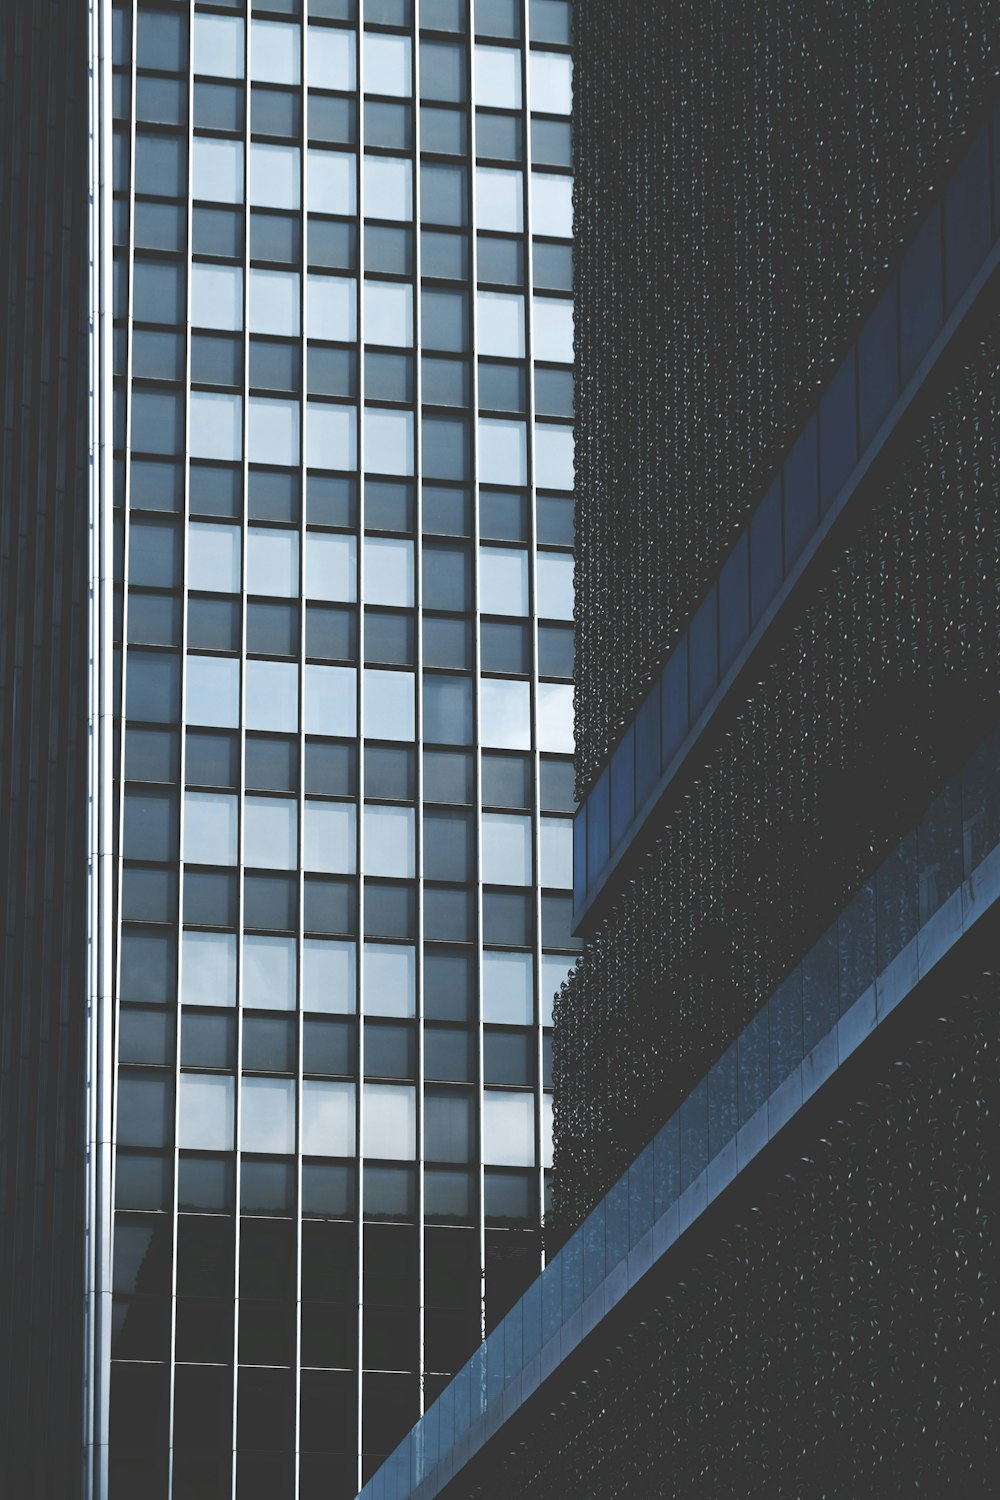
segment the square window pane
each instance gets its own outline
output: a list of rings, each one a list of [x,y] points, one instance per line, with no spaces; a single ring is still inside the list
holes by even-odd
[[[410,411],[397,411],[365,406],[365,467],[372,471],[405,476],[414,474],[414,414]]]
[[[198,391],[190,391],[190,418],[189,451],[192,458],[236,460],[242,456],[242,397],[234,394]]]
[[[526,683],[482,677],[480,684],[481,737],[484,746],[503,749],[529,749],[531,744],[530,721],[530,686]],[[570,739],[572,738],[572,687],[569,691]],[[553,703],[552,710],[554,718],[558,721],[559,713]]]
[[[356,669],[349,667],[323,666],[307,664],[305,670],[304,728],[306,733],[350,737],[355,736],[357,723],[356,698]]]
[[[296,337],[300,330],[299,310],[300,294],[300,279],[297,272],[268,270],[251,268],[249,288],[249,327],[251,332]]]
[[[303,940],[303,1010],[328,1014],[352,1014],[357,1010],[356,981],[356,949],[353,942],[338,941],[309,937]]]
[[[305,803],[303,866],[307,870],[323,873],[352,874],[356,868],[356,809],[353,803],[328,802],[308,799]]]
[[[400,347],[410,347],[413,343],[413,300],[411,287],[403,283],[365,281],[365,342]]]
[[[526,426],[525,422],[480,417],[478,426],[479,440],[479,469],[481,482],[524,486],[527,480]]]
[[[295,1081],[290,1079],[245,1077],[241,1080],[241,1148],[246,1151],[280,1154],[292,1154],[295,1149]]]
[[[299,402],[254,396],[249,397],[249,457],[251,462],[291,467],[297,466],[300,460],[299,441],[300,406]]]
[[[536,576],[537,610],[539,616],[553,619],[572,620],[574,600],[573,583],[574,563],[571,554],[548,552],[538,552],[536,556]]]
[[[308,598],[351,603],[357,596],[357,541],[355,537],[309,530],[307,534],[306,565],[306,594]]]
[[[258,20],[251,21],[250,71],[252,80],[265,82],[295,84],[301,81],[301,28],[295,24]]]
[[[528,567],[528,554],[520,549],[480,546],[480,607],[483,613],[526,616],[529,612]]]
[[[365,32],[363,46],[364,92],[407,98],[412,92],[412,43],[410,37]]]
[[[246,728],[276,731],[296,731],[298,727],[298,667],[293,663],[252,660],[246,663],[246,697],[245,718]]]
[[[182,940],[180,999],[185,1004],[217,1006],[234,1006],[236,999],[236,935],[232,933],[185,931]]]
[[[356,409],[352,406],[311,401],[307,404],[307,461],[310,467],[333,469],[355,469],[357,465],[357,422]]]
[[[477,295],[478,339],[478,352],[483,355],[523,358],[525,353],[525,336],[524,297],[514,293],[479,291]]]
[[[243,325],[243,270],[237,266],[214,266],[198,263],[190,269],[190,320],[197,329],[241,329]]]
[[[414,878],[415,874],[415,813],[413,808],[369,805],[365,807],[364,824],[364,873],[378,876]]]
[[[236,204],[243,202],[244,184],[244,142],[236,140],[196,137],[193,142],[192,167],[192,195],[194,199]]]
[[[532,234],[569,239],[573,236],[572,177],[548,173],[532,172],[531,177]]]
[[[235,1077],[203,1074],[181,1074],[178,1118],[178,1145],[182,1148],[229,1151],[233,1149],[234,1129]]]
[[[310,274],[307,283],[308,304],[307,309],[308,331],[310,338],[352,343],[357,337],[357,281],[353,278]]]
[[[535,1165],[534,1112],[533,1094],[486,1089],[483,1098],[483,1159],[485,1164],[493,1166],[522,1166],[531,1167]]]
[[[282,209],[296,209],[300,208],[301,153],[299,147],[251,142],[249,156],[249,193],[251,205]]]
[[[242,18],[232,18],[196,12],[194,20],[194,73],[219,77],[240,78],[244,77],[244,22]]]
[[[540,821],[540,883],[547,887],[572,888],[572,846],[573,842],[572,823],[569,819],[542,817]]]
[[[364,165],[365,217],[409,222],[413,217],[413,168],[409,158],[366,155]]]
[[[462,44],[443,43],[422,40],[420,46],[421,98],[456,103],[464,102],[467,95],[466,64],[466,47]],[[423,25],[429,24],[422,15]]]
[[[367,1015],[405,1018],[416,1015],[416,955],[413,945],[366,943],[364,951],[365,975],[365,1011]]]
[[[537,486],[557,490],[572,490],[574,478],[574,440],[572,427],[540,423],[535,423],[535,477]]]
[[[243,1002],[246,1007],[290,1011],[296,1010],[296,986],[297,964],[295,938],[246,933],[243,944]],[[244,1140],[245,1149],[267,1149],[262,1147],[248,1148]]]
[[[185,715],[188,723],[192,724],[235,729],[239,723],[239,661],[189,655],[187,659]]]
[[[536,360],[557,360],[565,365],[573,364],[573,305],[567,297],[534,297],[534,355]]]
[[[235,865],[237,858],[237,798],[223,793],[187,791],[184,798],[184,843],[185,859],[193,863]]]
[[[413,543],[404,539],[366,537],[363,550],[364,570],[364,595],[366,603],[412,607],[414,603],[414,566]]]
[[[483,45],[475,45],[475,64],[476,100],[478,105],[508,109],[520,109],[522,101],[521,80],[521,49]],[[533,98],[534,108],[542,108]]]
[[[249,593],[285,597],[297,597],[299,572],[299,539],[298,532],[250,526],[247,535],[247,588]]]
[[[345,29],[312,25],[308,28],[307,39],[309,62],[309,78],[312,85],[326,89],[349,91],[356,89],[355,33]]]
[[[490,883],[523,886],[531,885],[532,872],[531,817],[494,813],[484,813],[482,824],[482,852],[483,880]]]
[[[485,1022],[515,1025],[531,1025],[533,1018],[533,959],[530,953],[495,952],[487,950],[483,954],[483,1018]]]
[[[414,736],[414,678],[412,673],[372,668],[366,668],[364,675],[364,733],[367,738],[394,740],[412,740]]]
[[[244,804],[244,864],[263,868],[294,869],[297,863],[297,804],[291,799],[248,796]]]
[[[356,154],[310,147],[307,154],[308,200],[311,212],[352,216],[357,210]]]
[[[540,683],[538,694],[538,749],[558,753],[572,753],[574,748],[573,725],[573,688],[571,684]]]
[[[301,1149],[305,1154],[330,1156],[352,1156],[356,1147],[356,1096],[354,1083],[305,1079],[302,1088],[302,1134]]]
[[[543,113],[570,115],[572,110],[572,60],[571,55],[531,50],[529,56],[532,111]]]
[[[478,225],[479,229],[521,234],[524,229],[524,184],[522,171],[515,169],[476,166],[477,187]],[[486,276],[480,271],[480,279],[493,279]]]
[[[416,1116],[415,1089],[408,1085],[365,1083],[363,1090],[363,1151],[366,1157],[411,1160],[415,1158],[416,1140]]]

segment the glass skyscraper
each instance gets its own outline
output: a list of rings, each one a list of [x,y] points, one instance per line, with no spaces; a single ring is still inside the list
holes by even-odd
[[[92,1397],[91,1492],[116,1499],[351,1496],[538,1271],[550,1145],[550,1000],[574,959],[571,917],[573,575],[570,26],[569,0],[402,0],[105,4],[92,0],[92,100],[95,482],[91,949],[89,1378]]]

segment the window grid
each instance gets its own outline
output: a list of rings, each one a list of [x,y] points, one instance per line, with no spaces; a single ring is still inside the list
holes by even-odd
[[[239,397],[243,504],[240,514],[239,715],[235,733],[240,758],[235,803],[237,813],[237,918],[235,1015],[237,1019],[234,1092],[234,1194],[236,1265],[239,1266],[243,1173],[239,1170],[243,1137],[244,1016],[254,1014],[245,999],[248,595],[249,525],[259,526],[261,518],[251,512],[251,321],[250,320],[252,238],[251,151],[243,151],[242,324],[239,345],[243,352]],[[528,625],[532,663],[527,677],[532,706],[528,756],[531,771],[532,905],[535,914],[531,947],[533,1011],[536,1014],[534,1082],[530,1085],[534,1102],[535,1171],[541,1203],[544,1189],[541,1132],[542,1132],[543,1052],[538,1016],[543,998],[540,818],[541,814],[536,573],[537,573],[538,531],[535,516],[536,480],[531,435],[535,432],[533,264],[531,234],[530,113],[527,26],[518,45],[522,87],[519,113],[525,137],[521,178],[524,253],[525,348],[522,369],[526,372],[524,421],[527,436],[527,490],[530,500],[527,539],[529,562]],[[472,619],[472,682],[482,681],[480,575],[479,370],[476,335],[478,282],[476,175],[474,170],[477,119],[473,32],[465,33],[466,107],[471,146],[467,157],[469,202],[471,205],[468,249],[471,264],[468,279],[471,402],[467,409],[472,469],[465,483],[474,499],[471,516],[471,611],[462,618]],[[303,491],[294,533],[299,538],[298,657],[295,669],[299,704],[295,741],[297,746],[298,784],[292,800],[296,813],[298,918],[295,926],[296,983],[301,988],[304,973],[305,874],[302,839],[305,837],[306,787],[306,612],[302,600],[310,511]],[[364,421],[365,415],[364,298],[360,295],[364,281],[364,172],[365,159],[361,17],[354,28],[359,102],[355,161],[357,164],[357,217],[359,248],[355,279],[358,297],[356,387],[358,488],[355,517],[360,550],[357,566],[362,567],[366,533]],[[301,334],[298,336],[299,403],[296,420],[303,478],[311,457],[308,451],[308,277],[309,176],[307,168],[309,89],[307,36],[303,23],[299,26],[302,132],[300,137],[298,218],[303,242],[298,294]],[[365,806],[365,754],[358,753],[353,802],[358,810],[356,822],[357,906],[355,948],[357,953],[356,1013],[358,1026],[355,1093],[356,1161],[364,1163],[362,1081],[364,1077],[364,996],[365,911],[364,817]],[[417,1161],[423,1163],[424,1038],[424,858],[423,754],[415,755],[416,945],[418,960],[416,1039]],[[417,296],[421,286],[419,47],[412,46],[414,142],[410,171],[414,174],[414,267],[409,280],[414,296],[414,472],[419,476],[422,410],[421,310]],[[185,532],[181,543],[180,718],[177,720],[180,763],[177,803],[183,809],[187,787],[186,707],[188,702],[191,524],[193,515],[189,465],[185,460],[182,520]],[[172,1407],[177,1352],[176,1300],[177,1301],[178,1203],[181,1075],[182,1075],[181,1028],[177,1025],[173,1052],[174,1116],[171,1293],[170,1402]],[[480,1106],[476,1112],[480,1266],[485,1264],[483,1116],[484,1067],[484,1013],[481,998],[476,1012],[477,1070],[475,1088]],[[190,180],[195,138],[194,47],[188,46],[187,84],[189,101],[186,136],[189,169],[188,191],[186,196],[187,266],[194,264],[194,181]],[[355,682],[359,749],[364,748],[365,590],[358,588]],[[293,1160],[295,1173],[296,1300],[301,1303],[301,1258],[303,1236],[301,1117],[297,1108]],[[474,951],[478,993],[483,994],[483,888],[482,839],[475,839],[475,907]],[[192,388],[192,278],[190,274],[185,287],[186,327],[184,333],[184,434],[190,433]],[[177,865],[181,873],[174,917],[178,981],[183,985],[183,935],[187,913],[184,911],[185,821],[181,816]],[[415,482],[416,515],[414,520],[414,621],[422,620],[423,486]],[[423,741],[424,632],[416,631],[412,664],[415,685],[415,737],[409,743],[419,748]],[[254,84],[252,80],[252,27],[248,16],[244,31],[243,137],[249,144]],[[476,719],[471,747],[474,756],[473,812],[480,827],[483,803],[483,738],[478,724],[478,695],[474,698]],[[295,1487],[299,1485],[302,1323],[296,1319],[293,1377],[295,1383]],[[296,1004],[297,1057],[294,1077],[296,1101],[304,1098],[304,1004]],[[361,1276],[364,1220],[364,1172],[358,1172],[355,1225],[357,1229],[358,1275]],[[239,1300],[233,1326],[233,1450],[237,1450],[236,1394],[239,1369]],[[132,278],[130,278],[125,390],[133,389]],[[125,464],[124,529],[127,558],[132,501],[131,464]],[[364,1327],[359,1310],[357,1374],[358,1377],[358,1451],[361,1451],[361,1374]],[[417,1225],[424,1224],[424,1170],[417,1172]],[[129,223],[135,224],[135,166],[130,168]],[[136,108],[130,110],[130,162],[135,163]],[[420,1303],[423,1308],[423,1232],[418,1235]],[[419,1340],[420,1370],[424,1368],[423,1312]],[[131,51],[132,100],[137,71],[135,48]],[[120,787],[119,819],[123,817],[125,776]],[[188,10],[193,33],[196,8],[193,0]],[[178,1018],[189,1013],[190,1005],[178,1006]],[[124,578],[127,620],[128,564]],[[126,406],[126,421],[131,422],[131,401]],[[411,35],[419,36],[419,15]],[[123,659],[123,681],[126,673],[127,651]]]

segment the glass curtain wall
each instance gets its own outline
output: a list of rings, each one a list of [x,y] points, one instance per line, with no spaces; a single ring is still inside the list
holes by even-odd
[[[397,0],[271,0],[269,5],[132,3],[113,4],[116,604],[119,716],[114,1285],[110,1451],[111,1497],[350,1497],[537,1272],[550,1146],[549,1035],[552,996],[574,957],[571,915],[572,587],[571,15],[568,1]]]

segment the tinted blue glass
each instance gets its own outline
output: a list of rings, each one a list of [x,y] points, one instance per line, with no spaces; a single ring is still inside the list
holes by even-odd
[[[610,793],[611,847],[616,846],[629,826],[635,813],[634,726],[630,726],[622,740],[616,748],[612,756],[610,771],[611,788]]]
[[[708,1099],[707,1080],[703,1078],[682,1104],[679,1111],[681,1166],[681,1186],[682,1192],[704,1170],[708,1161]]]
[[[902,376],[905,382],[926,352],[941,326],[943,319],[942,240],[941,209],[939,202],[934,207],[904,257],[900,269],[900,333]]]
[[[915,832],[910,832],[889,855],[878,870],[876,877],[878,968],[880,973],[916,934],[918,923],[917,843]]]
[[[652,1226],[654,1211],[654,1148],[651,1142],[630,1165],[628,1173],[629,1203],[629,1243],[634,1246]]]
[[[602,1200],[584,1222],[580,1231],[583,1242],[583,1289],[584,1297],[589,1296],[605,1277],[605,1216],[606,1202]]]
[[[578,1232],[567,1243],[562,1252],[562,1314],[564,1322],[581,1305],[583,1294],[583,1270],[582,1239]]]
[[[770,1084],[773,1091],[802,1060],[802,984],[801,971],[797,969],[781,984],[768,1003],[770,1039]]]
[[[954,782],[936,798],[919,824],[917,832],[919,872],[919,914],[921,923],[926,922],[958,887],[962,879],[962,822],[960,785]]]
[[[455,1393],[453,1387],[450,1383],[442,1393],[436,1405],[439,1409],[440,1425],[440,1439],[444,1452],[453,1445],[455,1438]]]
[[[737,1045],[733,1043],[716,1063],[708,1076],[709,1137],[709,1159],[713,1158],[736,1134],[738,1120]]]
[[[857,459],[857,431],[855,353],[853,348],[833,376],[821,399],[819,413],[820,437],[820,509],[825,512],[848,477]]]
[[[966,874],[971,873],[1000,839],[1000,775],[997,768],[1000,763],[1000,737],[995,732],[980,748],[964,768],[961,779],[962,785],[964,840],[967,862]]]
[[[505,1385],[510,1383],[519,1373],[522,1365],[522,1324],[521,1305],[518,1301],[510,1310],[504,1320],[504,1341],[505,1361],[504,1365]]]
[[[470,1418],[470,1389],[471,1383],[470,1366],[467,1364],[462,1366],[454,1378],[455,1436],[460,1436],[468,1429]]]
[[[683,637],[678,643],[665,665],[661,677],[661,767],[665,769],[679,749],[687,733],[689,721],[688,698],[688,667],[687,638]]]
[[[944,202],[945,260],[945,288],[947,309],[950,313],[988,252],[990,241],[990,206],[989,151],[987,128],[984,124],[973,139],[946,188]]]
[[[836,923],[806,956],[801,966],[803,983],[803,1047],[805,1056],[831,1031],[839,1016],[839,966]]]
[[[592,788],[587,807],[587,838],[588,884],[593,884],[599,877],[608,861],[610,849],[609,839],[610,819],[610,779],[609,770],[606,766]]]
[[[751,602],[751,623],[756,624],[776,594],[783,578],[782,555],[781,480],[776,478],[763,497],[752,517],[750,529]]]
[[[738,1038],[737,1047],[738,1082],[738,1119],[740,1126],[744,1125],[767,1098],[769,1091],[769,1035],[767,1006],[763,1006],[754,1017]]]
[[[665,1124],[657,1134],[653,1141],[654,1164],[654,1201],[655,1217],[660,1217],[676,1200],[680,1191],[680,1145],[679,1118],[676,1113]]]
[[[814,413],[789,452],[784,467],[783,502],[784,516],[784,559],[787,572],[800,555],[818,525],[818,450],[817,446],[818,426]]]
[[[546,1267],[541,1277],[542,1315],[542,1341],[543,1345],[558,1333],[562,1322],[562,1254],[555,1257]]]
[[[660,767],[660,744],[661,690],[659,679],[638,709],[635,724],[635,793],[636,807],[641,808],[658,779]]]
[[[894,279],[876,305],[862,330],[858,344],[860,442],[862,449],[867,445],[888,413],[898,394],[897,287]]]
[[[573,820],[573,892],[574,906],[579,909],[586,897],[587,883],[587,845],[586,834],[588,809],[585,802],[577,811]]]
[[[501,1396],[504,1388],[505,1366],[505,1325],[502,1321],[487,1338],[485,1347],[486,1355],[486,1390],[487,1401],[490,1405]]]
[[[126,685],[126,718],[134,720],[144,720],[161,723],[177,721],[179,713],[180,662],[176,654],[142,652],[130,650],[128,656],[128,667]]]
[[[522,1299],[522,1357],[526,1364],[537,1355],[541,1347],[542,1329],[542,1299],[541,1282],[537,1277],[529,1286]]]
[[[875,949],[875,904],[873,883],[867,883],[857,894],[850,904],[841,914],[838,921],[839,979],[841,1014],[845,1013],[873,982],[875,975],[876,954]]]
[[[720,673],[724,674],[733,663],[749,632],[749,536],[744,532],[722,566],[719,582],[719,645]]]
[[[608,1274],[624,1260],[628,1252],[629,1244],[628,1227],[628,1179],[627,1175],[618,1180],[608,1193],[605,1202],[606,1258],[606,1267]]]
[[[440,1413],[440,1400],[434,1402],[426,1411],[420,1423],[422,1431],[425,1462],[428,1468],[437,1463],[442,1451]]]
[[[689,653],[690,687],[690,719],[695,720],[710,698],[718,682],[718,585],[714,585],[695,613],[690,628]]]

